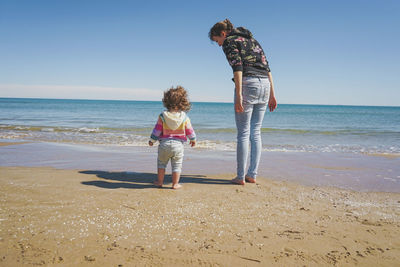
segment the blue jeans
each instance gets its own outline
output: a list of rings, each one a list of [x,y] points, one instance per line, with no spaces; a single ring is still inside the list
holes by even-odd
[[[256,179],[258,167],[260,161],[262,146],[261,133],[261,126],[268,103],[270,91],[270,83],[268,78],[252,77],[243,77],[242,86],[243,106],[244,112],[239,113],[235,112],[235,116],[237,131],[237,178],[244,180],[245,178],[245,172],[249,151],[249,142],[251,151],[250,156],[250,164],[246,175],[252,178]]]

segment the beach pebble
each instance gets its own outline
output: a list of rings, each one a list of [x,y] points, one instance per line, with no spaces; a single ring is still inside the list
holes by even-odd
[[[85,261],[95,261],[95,258],[91,256],[85,256]]]
[[[294,253],[295,251],[295,249],[289,247],[285,247],[284,250],[286,252],[290,253]]]

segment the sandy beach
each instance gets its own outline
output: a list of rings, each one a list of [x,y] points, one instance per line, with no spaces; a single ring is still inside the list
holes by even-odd
[[[156,189],[151,183],[157,176],[153,173],[143,173],[88,170],[66,170],[47,167],[0,167],[1,208],[0,221],[0,266],[38,265],[93,266],[327,266],[397,266],[400,261],[400,194],[390,193],[357,192],[325,187],[312,187],[260,178],[257,183],[240,186],[229,184],[232,173],[213,175],[200,175],[184,174],[181,181],[183,186],[182,190],[170,190],[168,182],[163,189]]]
[[[400,267],[400,39],[398,33],[400,1],[65,1],[0,0],[0,267],[62,266],[71,267],[315,267]],[[167,158],[164,184],[156,183],[158,177]],[[174,172],[174,190],[172,186],[172,170],[181,170],[179,184]]]

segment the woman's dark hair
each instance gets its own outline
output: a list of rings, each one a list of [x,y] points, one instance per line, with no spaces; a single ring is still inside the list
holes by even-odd
[[[181,86],[177,86],[176,88],[172,87],[168,90],[164,92],[164,96],[162,100],[164,105],[167,109],[168,111],[172,111],[176,110],[181,111],[189,111],[191,107],[191,104],[188,99],[188,95],[185,89]]]
[[[208,34],[209,37],[212,42],[213,40],[212,38],[215,36],[220,36],[222,31],[226,31],[228,33],[232,31],[234,27],[232,23],[228,20],[230,19],[225,19],[225,20],[218,22],[211,28]]]

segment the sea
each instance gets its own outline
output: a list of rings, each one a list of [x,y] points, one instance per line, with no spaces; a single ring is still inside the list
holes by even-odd
[[[161,101],[134,101],[88,100],[40,99],[8,98],[0,98],[0,140],[21,140],[76,144],[131,146],[147,146],[147,141],[159,115],[164,109]],[[357,154],[369,154],[400,155],[400,107],[368,106],[312,105],[280,104],[274,112],[267,111],[262,126],[263,151],[296,152],[320,152],[324,153],[335,152]],[[236,132],[233,103],[216,103],[194,102],[188,115],[196,132],[198,141],[198,150],[234,151],[236,146]]]

